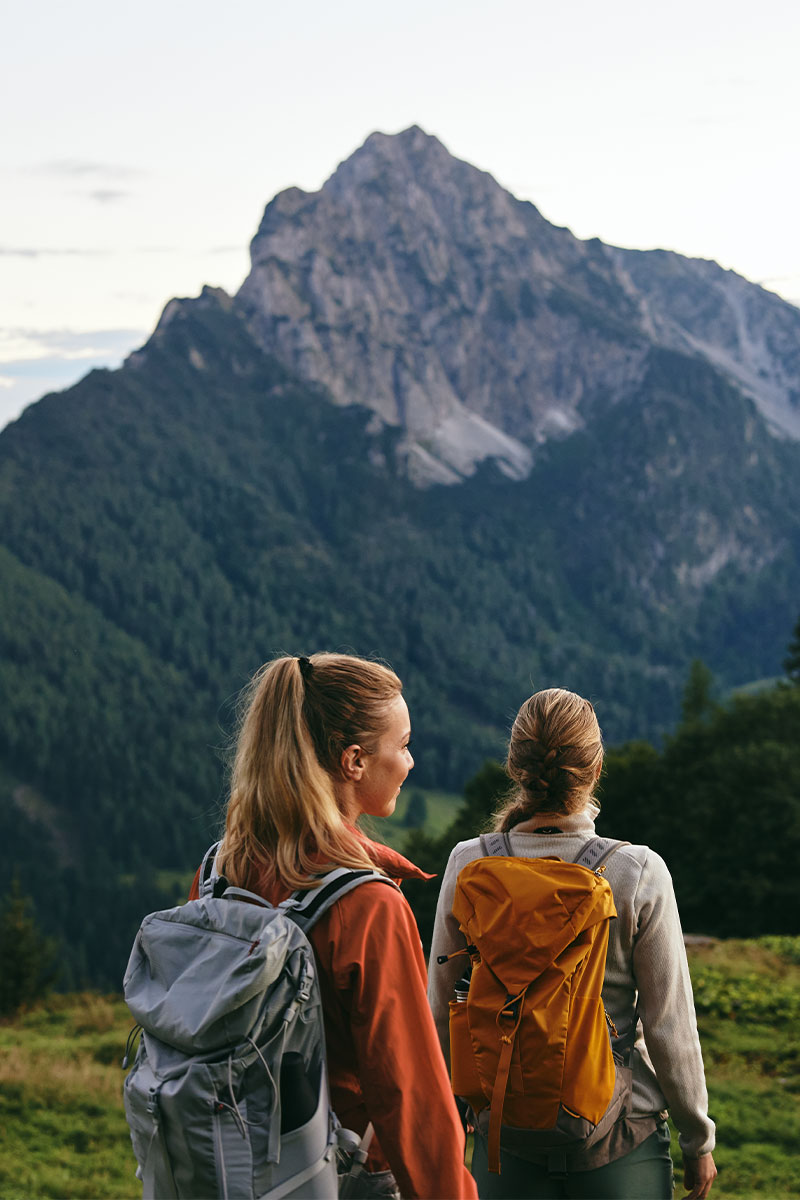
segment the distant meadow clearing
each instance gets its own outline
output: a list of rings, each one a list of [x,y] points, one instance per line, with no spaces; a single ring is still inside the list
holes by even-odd
[[[123,1072],[120,1065],[132,1020],[120,997],[87,994],[55,995],[34,1009],[0,1025],[0,1194],[2,1200],[139,1198],[140,1194],[121,1099]],[[768,937],[750,940],[712,941],[689,947],[698,1018],[708,1074],[712,1116],[718,1124],[718,1178],[712,1194],[719,1199],[789,1200],[800,1196],[800,937]],[[682,1196],[680,1152],[673,1141],[678,1196]]]

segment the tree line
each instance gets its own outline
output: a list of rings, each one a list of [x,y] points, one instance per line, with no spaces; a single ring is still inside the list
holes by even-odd
[[[685,930],[723,937],[800,933],[795,863],[800,860],[800,630],[799,620],[785,660],[786,678],[766,688],[720,700],[715,695],[713,675],[699,659],[693,663],[684,690],[681,722],[659,748],[645,741],[633,741],[607,751],[599,793],[598,832],[649,846],[663,856],[672,874]],[[50,901],[73,913],[73,928],[63,931],[81,945],[79,924],[82,918],[105,930],[105,955],[90,964],[85,958],[65,970],[64,945],[42,932],[28,896],[16,879],[0,908],[0,1016],[36,1000],[51,987],[96,982],[117,988],[145,897],[156,907],[177,901],[174,889],[159,882],[151,871],[120,882],[107,860],[99,873],[85,879],[72,873],[51,892]],[[465,786],[463,802],[449,828],[438,838],[414,828],[405,840],[404,852],[422,868],[441,876],[453,845],[486,829],[510,782],[502,765],[488,760]],[[404,889],[414,911],[426,949],[430,943],[438,889],[435,883],[408,882]],[[114,926],[106,920],[113,895]]]

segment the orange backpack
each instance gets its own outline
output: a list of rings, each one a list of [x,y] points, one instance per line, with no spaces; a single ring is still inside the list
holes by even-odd
[[[500,1145],[524,1157],[546,1155],[552,1170],[564,1169],[565,1151],[594,1144],[626,1110],[630,1091],[630,1073],[612,1050],[611,1037],[617,1033],[601,1002],[610,920],[616,914],[611,888],[603,876],[606,860],[623,842],[592,837],[573,863],[555,857],[515,858],[506,834],[490,834],[480,838],[484,856],[467,864],[458,874],[453,910],[467,941],[472,966],[469,985],[458,986],[450,1008],[451,1074],[453,1091],[474,1109],[479,1130],[488,1134],[489,1170],[500,1172]]]

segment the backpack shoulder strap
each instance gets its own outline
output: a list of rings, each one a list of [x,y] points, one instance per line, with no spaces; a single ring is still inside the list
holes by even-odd
[[[362,884],[373,881],[380,882],[400,890],[397,884],[386,876],[375,870],[340,867],[333,870],[322,877],[324,881],[318,888],[296,890],[291,897],[281,903],[278,908],[289,917],[307,934],[320,918],[343,896]]]
[[[619,848],[632,844],[625,840],[617,840],[595,836],[587,841],[574,861],[576,865],[581,865],[601,875],[604,871],[604,864]],[[626,1066],[630,1066],[630,1059],[636,1038],[638,1017],[638,1002],[634,1010],[633,1020],[628,1030],[621,1036],[615,1032],[611,1039],[614,1053],[622,1056]]]
[[[630,844],[629,842],[595,836],[589,839],[580,850],[577,856],[573,861],[576,865],[581,865],[595,872],[621,847]]]
[[[203,858],[200,870],[198,889],[198,894],[202,898],[212,895],[217,881],[219,877],[215,868],[215,861],[221,842],[217,841],[210,846]]]
[[[274,907],[266,899],[258,894],[251,891],[233,886],[227,886],[221,893],[221,898],[245,900],[265,908],[270,909]]]
[[[514,853],[512,848],[508,834],[504,832],[492,832],[480,836],[480,844],[484,856],[498,856],[513,857]]]

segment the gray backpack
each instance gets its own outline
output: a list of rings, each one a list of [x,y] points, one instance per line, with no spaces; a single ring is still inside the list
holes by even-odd
[[[214,872],[215,845],[203,860],[199,899],[144,917],[133,947],[124,980],[125,1001],[143,1033],[138,1052],[124,1085],[124,1103],[145,1200],[235,1198],[332,1200],[337,1194],[336,1147],[347,1142],[329,1103],[322,1010],[314,956],[306,934],[331,905],[353,888],[372,880],[397,886],[376,871],[339,868],[328,873],[319,887],[297,893],[276,908],[254,893],[231,887]],[[122,1066],[127,1066],[132,1037]]]

